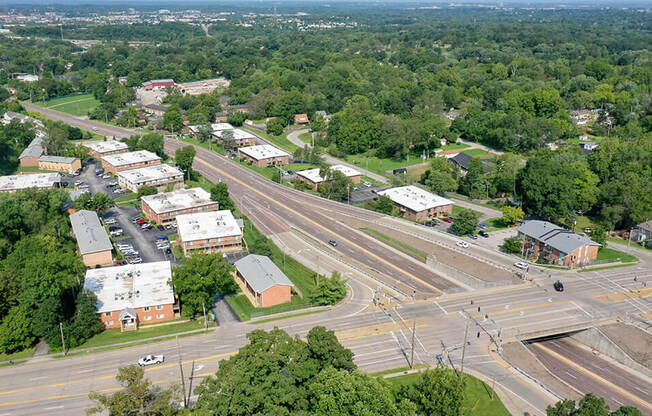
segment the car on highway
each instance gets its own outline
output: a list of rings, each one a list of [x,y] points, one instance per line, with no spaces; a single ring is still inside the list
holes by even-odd
[[[338,242],[336,240],[332,239],[330,239],[328,243],[332,246],[334,247],[338,246]]]
[[[462,248],[468,248],[470,244],[464,241],[459,241],[455,243],[457,244],[456,245]]]
[[[163,355],[154,355],[150,354],[138,360],[138,364],[141,366],[145,366],[154,364],[158,364],[163,363],[165,359]]]
[[[553,286],[555,290],[559,292],[563,292],[564,291],[564,287],[562,282],[558,280],[554,283],[554,285]]]
[[[480,230],[478,234],[483,237],[488,239],[489,235],[486,231]]]
[[[524,270],[528,270],[529,266],[527,263],[523,262],[516,262],[515,264],[514,262],[514,266],[520,269]]]

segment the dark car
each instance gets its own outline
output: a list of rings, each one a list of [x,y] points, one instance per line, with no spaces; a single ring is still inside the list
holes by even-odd
[[[338,245],[337,241],[333,239],[332,239],[328,242],[331,246],[336,247]]]
[[[488,238],[489,236],[489,235],[486,231],[482,231],[482,230],[478,232],[479,235],[485,238]]]
[[[553,284],[555,290],[559,292],[563,292],[564,291],[564,287],[561,281],[559,281],[559,280],[555,282],[554,285]]]
[[[475,240],[478,238],[478,235],[474,234],[470,234],[469,237]]]

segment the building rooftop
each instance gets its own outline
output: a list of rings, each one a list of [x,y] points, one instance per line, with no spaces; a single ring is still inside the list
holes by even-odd
[[[320,183],[325,180],[320,175],[320,168],[314,168],[312,169],[304,170],[296,172],[297,175],[304,177],[314,183]],[[331,170],[338,171],[342,172],[345,176],[349,177],[353,177],[361,175],[359,171],[344,165],[334,165],[330,166]]]
[[[280,285],[295,286],[289,279],[267,256],[251,254],[234,262],[234,264],[239,273],[256,293],[261,293],[274,286]]]
[[[242,235],[242,232],[230,210],[219,210],[221,211],[206,212],[180,215],[176,217],[179,237],[183,242]]]
[[[0,191],[12,191],[31,188],[48,188],[53,187],[61,182],[61,176],[57,173],[41,173],[37,174],[28,174],[20,175],[0,176]]]
[[[251,157],[256,160],[262,160],[270,158],[289,156],[289,153],[270,145],[256,145],[254,146],[239,148],[238,147],[238,151],[247,155]]]
[[[247,139],[251,138],[256,139],[255,135],[247,131],[240,129],[233,129],[232,131],[231,129],[232,135],[232,140],[240,140]],[[226,139],[225,138],[224,132],[229,130],[216,130],[218,131],[214,131],[213,135],[222,139]]]
[[[379,195],[383,195],[388,197],[395,203],[410,209],[415,212],[418,212],[441,206],[452,205],[452,201],[434,194],[412,185],[383,190],[378,192]]]
[[[525,223],[518,227],[517,231],[526,235],[532,238],[543,242],[547,245],[565,254],[569,254],[578,248],[585,245],[601,245],[588,238],[577,234],[547,221],[533,220]]]
[[[140,151],[120,153],[111,155],[103,156],[102,159],[112,166],[121,166],[158,160],[162,159],[159,156],[152,152],[145,150],[140,150]]]
[[[641,223],[637,225],[637,228],[650,232],[652,232],[652,220],[648,220],[648,221]]]
[[[460,153],[449,159],[449,160],[453,162],[461,168],[461,169],[468,170],[469,164],[473,158],[469,155],[465,153]]]
[[[19,159],[26,157],[40,157],[43,155],[44,151],[42,144],[43,140],[43,136],[39,134],[35,137],[25,149],[20,153]]]
[[[85,210],[81,210],[70,215],[70,219],[75,237],[76,237],[79,248],[82,255],[112,250],[112,245],[105,229],[102,225],[97,215],[94,211]]]
[[[198,188],[185,189],[159,194],[144,196],[140,199],[149,206],[156,214],[201,206],[212,203],[209,193],[203,189],[198,187]]]
[[[169,107],[165,106],[156,104],[147,104],[149,105],[145,105],[145,108],[157,110],[163,111],[167,111]]]
[[[174,304],[174,297],[173,290],[169,283],[171,279],[171,268],[169,260],[156,262],[92,269],[87,270],[83,288],[90,290],[98,297],[97,308],[97,313],[122,310],[128,308],[137,308],[169,304]]]
[[[93,151],[101,154],[104,153],[113,152],[125,149],[129,149],[128,148],[127,144],[116,140],[108,140],[104,141],[101,140],[89,141],[83,143],[83,146],[87,147]]]
[[[44,155],[39,157],[39,161],[57,163],[64,163],[71,164],[75,161],[80,159],[74,157],[56,156],[55,156]]]
[[[151,181],[155,181],[179,176],[183,178],[183,172],[178,168],[165,164],[149,166],[146,167],[128,170],[118,172],[117,176],[133,184],[141,183]]]
[[[214,124],[210,124],[210,126],[213,132],[214,133],[218,131],[229,130],[233,130],[234,128],[231,124],[227,123],[212,123]],[[194,126],[189,126],[189,129],[196,133],[199,131],[200,127],[203,127],[200,125],[192,125]]]

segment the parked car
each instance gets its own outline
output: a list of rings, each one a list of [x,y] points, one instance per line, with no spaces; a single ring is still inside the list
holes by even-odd
[[[138,264],[142,263],[142,258],[138,257],[130,259],[128,261],[129,264]]]
[[[110,231],[110,235],[113,237],[119,237],[123,235],[123,230],[121,229],[116,229],[118,230]]]
[[[489,226],[488,225],[484,223],[480,223],[478,226],[478,228],[483,229],[483,230],[489,228]]]
[[[368,182],[364,182],[364,183],[363,185],[368,188],[372,186],[372,184]]]
[[[445,217],[447,218],[442,218],[442,222],[443,221],[447,223],[452,223],[453,221],[452,219]]]
[[[74,184],[75,186],[79,186],[84,184],[84,182],[82,181],[75,181]]]
[[[96,169],[95,172],[96,175],[98,176],[103,174],[104,173],[103,169]]]
[[[564,287],[561,281],[557,280],[553,285],[555,290],[559,292],[563,292],[564,291]]]
[[[524,270],[528,270],[529,266],[527,263],[523,262],[516,262],[518,263],[514,263],[514,266],[520,269]]]
[[[141,218],[137,220],[136,219],[136,224],[140,225],[147,222],[145,221],[147,220],[145,220]]]
[[[126,261],[122,260],[115,260],[114,263],[117,266],[125,265],[126,263]]]
[[[132,244],[124,243],[117,243],[116,245],[120,250],[125,249],[133,248],[133,246]]]
[[[462,248],[468,248],[469,246],[469,244],[467,242],[463,241],[459,241],[455,244],[458,246]]]
[[[101,175],[102,180],[103,179],[107,179],[111,177],[111,175],[107,173],[103,173],[105,174]]]
[[[332,239],[330,239],[328,243],[332,246],[334,247],[338,246],[338,244],[336,240]]]
[[[171,248],[169,247],[165,249],[167,255],[168,254],[172,254]]]
[[[166,241],[168,240],[168,236],[164,235],[158,235],[154,238],[156,238],[156,240],[166,240]]]
[[[478,239],[478,235],[476,234],[470,234],[469,236],[470,238],[475,240]]]
[[[485,238],[488,238],[489,236],[489,234],[485,231],[479,231],[479,235]]]
[[[163,363],[164,361],[164,356],[162,355],[148,355],[144,357],[140,359],[139,358],[138,364],[141,366]]]
[[[113,225],[117,223],[117,220],[114,218],[105,218],[105,220],[104,220],[106,225]]]
[[[146,222],[141,224],[141,229],[145,230],[150,229],[152,228],[151,224],[150,224]]]

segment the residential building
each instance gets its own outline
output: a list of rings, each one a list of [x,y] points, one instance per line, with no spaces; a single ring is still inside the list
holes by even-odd
[[[220,208],[218,202],[212,201],[208,192],[201,188],[191,188],[153,195],[141,196],[142,210],[146,217],[160,225],[168,224],[174,222],[178,215],[212,211],[216,211]]]
[[[0,192],[7,192],[11,193],[23,189],[36,188],[40,190],[45,189],[59,187],[61,183],[61,176],[57,173],[38,173],[36,174],[28,174],[4,176],[0,176]]]
[[[592,142],[584,142],[579,144],[583,148],[583,153],[587,155],[589,154],[598,148],[598,143]]]
[[[84,263],[88,267],[94,267],[100,265],[105,265],[113,263],[112,249],[113,247],[105,228],[101,224],[96,212],[87,210],[80,210],[70,215],[70,219],[73,233],[77,241],[80,253]]]
[[[324,178],[320,176],[320,168],[314,168],[312,169],[304,170],[296,172],[297,178],[299,180],[310,185],[314,191],[318,190],[320,185],[324,182]],[[334,165],[329,167],[333,171],[338,171],[350,178],[353,184],[359,184],[361,180],[361,173],[354,169],[343,165]]]
[[[139,150],[141,151],[128,152],[105,156],[101,158],[102,162],[102,166],[105,172],[109,172],[115,175],[121,171],[134,169],[161,164],[161,158],[156,154],[147,150]]]
[[[39,169],[70,173],[81,169],[81,159],[73,157],[55,156],[43,155],[38,158],[38,165]]]
[[[172,277],[170,261],[154,262],[128,265],[87,270],[84,282],[84,288],[93,292],[97,298],[96,310],[107,329],[119,328],[123,331],[137,329],[139,324],[155,323],[173,320],[177,309],[173,291],[170,282]]]
[[[186,255],[193,251],[198,251],[210,253],[217,252],[225,253],[242,250],[242,231],[232,213],[228,210],[215,211],[180,215],[176,216],[178,235],[178,241]]]
[[[294,124],[299,125],[303,125],[311,123],[307,115],[308,114],[296,114],[294,118]]]
[[[316,111],[315,110],[315,114],[318,114],[322,116],[325,122],[330,122],[332,115],[325,112],[327,111],[320,110]]]
[[[235,280],[248,298],[255,307],[269,307],[290,302],[294,285],[289,279],[268,257],[254,254],[250,254],[234,262],[237,271]]]
[[[220,123],[214,123],[210,124],[210,127],[213,134],[216,132],[227,130],[232,130],[235,128],[231,125],[232,124],[219,122]],[[199,130],[202,126],[200,125],[194,125],[192,126],[188,126],[188,128],[193,136],[196,137],[198,136]]]
[[[136,169],[121,171],[117,172],[118,182],[119,186],[124,189],[128,189],[136,193],[140,187],[146,185],[156,187],[159,192],[161,191],[181,189],[184,183],[184,176],[183,171],[175,167],[165,164],[160,164]]]
[[[391,199],[397,209],[399,209],[403,217],[419,222],[423,222],[438,217],[452,214],[453,202],[447,199],[424,190],[416,186],[411,185],[384,190],[378,192],[378,195],[385,196]]]
[[[128,152],[128,144],[115,140],[107,140],[105,141],[97,140],[95,141],[89,141],[82,143],[83,146],[88,148],[92,157],[99,160],[104,156]]]
[[[522,254],[529,258],[544,259],[548,264],[572,267],[576,267],[588,264],[597,259],[599,244],[584,236],[579,235],[547,221],[533,220],[523,224],[517,229],[519,238],[522,242]]]
[[[647,248],[652,248],[652,219],[647,221],[639,224],[631,230],[631,234],[630,239],[637,243],[645,243]]]
[[[167,112],[168,108],[169,107],[161,105],[155,104],[149,104],[145,106],[144,107],[144,111],[150,114],[156,115],[158,116],[162,116]]]
[[[39,120],[29,116],[19,113],[11,111],[6,111],[3,117],[3,124],[9,124],[12,120],[16,119],[21,123],[29,122],[33,124],[38,127],[43,127],[43,123]]]
[[[176,87],[176,85],[173,79],[158,79],[156,80],[151,80],[143,83],[142,86],[145,90],[156,90],[165,89],[167,86]]]
[[[256,136],[250,132],[240,129],[234,129],[232,130],[219,130],[213,132],[213,136],[217,142],[221,144],[225,148],[235,148],[252,146],[256,146]]]
[[[462,172],[464,172],[468,171],[468,168],[470,163],[473,158],[469,155],[465,153],[459,153],[453,157],[449,159],[452,163],[459,167]]]
[[[43,146],[43,134],[37,133],[36,137],[32,140],[28,146],[21,153],[19,157],[20,166],[27,167],[39,167],[39,158],[45,154],[45,150]]]
[[[257,145],[242,148],[238,148],[239,157],[259,167],[276,166],[290,163],[290,154],[282,150],[270,145]]]

